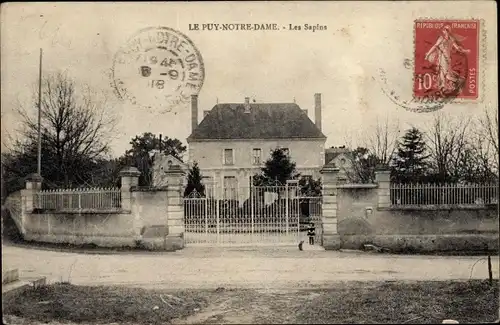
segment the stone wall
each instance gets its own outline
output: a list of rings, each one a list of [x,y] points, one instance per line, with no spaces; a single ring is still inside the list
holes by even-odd
[[[19,221],[20,230],[25,240],[79,245],[86,244],[93,244],[103,247],[139,247],[151,249],[173,251],[184,247],[183,235],[184,229],[183,224],[179,225],[179,214],[181,202],[181,191],[184,174],[180,169],[175,167],[168,172],[169,184],[166,188],[150,189],[144,190],[137,188],[139,172],[134,168],[129,168],[121,172],[122,181],[121,194],[121,208],[115,211],[105,211],[99,210],[82,212],[77,211],[60,213],[52,211],[35,210],[33,198],[37,190],[40,190],[41,179],[28,179],[26,189],[21,192],[21,211]]]
[[[135,230],[133,226],[133,215],[130,213],[87,213],[83,214],[75,213],[29,213],[24,216],[24,239],[35,241],[55,243],[62,243],[78,245],[87,244],[94,244],[98,246],[107,247],[135,246]]]
[[[480,234],[498,233],[499,225],[498,213],[496,207],[487,207],[452,209],[441,209],[437,208],[423,209],[416,208],[409,210],[385,208],[377,208],[378,188],[339,188],[337,200],[338,204],[338,235],[365,235],[369,234],[382,235],[400,234],[411,235]]]
[[[389,193],[389,180],[387,172],[377,172],[377,184],[339,184],[337,180],[338,168],[323,168],[324,197],[323,208],[323,222],[337,225],[335,230],[331,226],[326,230],[329,234],[327,239],[338,235],[335,245],[331,244],[326,245],[325,249],[360,249],[365,243],[370,243],[396,251],[434,252],[439,251],[469,251],[480,250],[499,251],[499,219],[497,206],[458,206],[450,207],[428,206],[407,208],[401,207],[391,207]]]

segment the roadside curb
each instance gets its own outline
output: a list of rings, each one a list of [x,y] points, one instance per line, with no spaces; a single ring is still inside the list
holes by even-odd
[[[47,282],[46,277],[39,277],[35,278],[19,278],[18,280],[2,285],[2,299],[10,299],[17,295],[24,293],[27,290],[31,288],[34,289],[46,285]]]

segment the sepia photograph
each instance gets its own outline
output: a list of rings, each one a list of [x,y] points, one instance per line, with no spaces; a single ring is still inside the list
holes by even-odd
[[[496,323],[500,322],[500,268],[497,4],[493,1],[211,1],[157,2],[2,2],[0,25],[2,322],[14,325],[296,324],[441,324]]]

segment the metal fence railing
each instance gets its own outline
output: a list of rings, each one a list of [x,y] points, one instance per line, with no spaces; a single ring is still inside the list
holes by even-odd
[[[87,188],[83,189],[66,189],[46,190],[36,193],[34,199],[34,207],[38,209],[56,211],[97,211],[95,212],[102,211],[115,210],[121,208],[121,191],[117,188]]]
[[[391,184],[390,189],[391,204],[394,206],[410,206],[433,205],[480,205],[496,204],[498,201],[498,184],[405,184]]]

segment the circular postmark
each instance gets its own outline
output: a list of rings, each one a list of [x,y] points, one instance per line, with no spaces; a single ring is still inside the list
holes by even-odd
[[[379,69],[379,80],[381,83],[382,92],[395,104],[409,111],[420,113],[431,112],[441,109],[447,104],[454,102],[462,91],[465,84],[464,80],[467,79],[467,70],[462,70],[463,72],[457,80],[451,81],[448,84],[448,88],[428,89],[418,96],[413,95],[411,96],[403,96],[402,94],[408,91],[397,90],[395,86],[389,87],[388,77],[384,69]],[[419,83],[422,84],[431,78],[432,82],[436,80],[435,74],[427,74],[423,76],[414,73],[413,80],[414,86]],[[403,65],[408,69],[410,69],[406,60]]]
[[[112,83],[117,96],[123,100],[128,100],[132,103],[146,109],[157,109],[162,112],[172,111],[175,107],[188,103],[192,95],[197,95],[202,88],[205,76],[204,66],[201,54],[191,40],[183,34],[173,29],[166,27],[150,27],[141,30],[132,36],[126,43],[114,56],[112,71]]]

